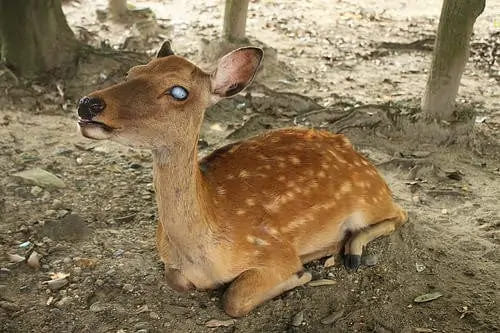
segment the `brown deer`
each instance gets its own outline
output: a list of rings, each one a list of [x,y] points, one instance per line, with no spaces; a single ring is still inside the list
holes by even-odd
[[[240,48],[222,57],[214,73],[207,73],[187,60],[172,53],[169,44],[165,43],[155,59],[145,65],[131,67],[125,82],[94,92],[80,100],[78,110],[80,131],[86,137],[94,139],[108,139],[136,147],[152,149],[153,155],[153,171],[159,215],[156,237],[159,254],[165,265],[165,274],[168,285],[175,290],[210,289],[229,283],[223,301],[225,312],[234,317],[243,316],[263,302],[311,280],[311,273],[301,271],[304,263],[343,252],[345,267],[358,269],[364,245],[377,237],[389,234],[406,221],[407,215],[392,199],[390,190],[373,165],[356,152],[346,137],[323,131],[300,129],[284,129],[272,131],[219,149],[198,162],[197,143],[205,109],[221,99],[235,95],[251,83],[263,57],[263,50],[253,47]]]

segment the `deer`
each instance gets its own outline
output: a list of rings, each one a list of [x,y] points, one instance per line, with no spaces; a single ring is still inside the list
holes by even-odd
[[[345,136],[321,130],[302,128],[277,129],[225,146],[198,160],[198,141],[205,110],[222,99],[234,96],[251,84],[263,58],[263,49],[249,46],[237,49],[221,57],[214,71],[206,72],[188,60],[173,53],[169,42],[165,42],[155,58],[146,64],[133,67],[128,71],[125,81],[91,93],[79,100],[77,110],[79,131],[84,137],[97,140],[110,140],[133,147],[152,150],[153,178],[159,219],[156,232],[156,243],[159,256],[165,267],[165,282],[174,291],[209,290],[228,285],[222,298],[223,310],[232,317],[242,317],[263,303],[287,291],[311,282],[312,274],[303,270],[304,264],[322,258],[331,259],[343,255],[345,268],[356,271],[360,265],[362,252],[370,241],[393,232],[407,220],[407,213],[393,201],[390,189],[375,167],[355,149]]]

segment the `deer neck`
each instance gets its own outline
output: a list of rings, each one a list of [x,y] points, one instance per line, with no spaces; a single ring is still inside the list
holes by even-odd
[[[169,241],[180,246],[186,243],[186,239],[196,239],[210,231],[208,220],[203,208],[205,205],[202,178],[197,159],[197,140],[192,144],[181,144],[174,147],[161,147],[153,151],[153,173],[159,217],[159,223],[161,223]]]

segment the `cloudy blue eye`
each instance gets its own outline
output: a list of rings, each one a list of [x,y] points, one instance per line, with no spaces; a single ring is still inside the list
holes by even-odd
[[[170,90],[170,95],[176,100],[181,101],[185,100],[188,96],[188,92],[184,87],[178,86],[173,86]]]

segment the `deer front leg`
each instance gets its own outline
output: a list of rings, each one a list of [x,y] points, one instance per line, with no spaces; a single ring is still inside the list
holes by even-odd
[[[161,259],[164,264],[165,268],[165,278],[167,283],[170,288],[176,291],[183,292],[191,290],[195,288],[193,284],[186,278],[185,278],[180,270],[170,267],[167,254],[168,246],[163,230],[162,224],[158,223],[156,234],[156,243],[159,254]]]
[[[264,267],[266,268],[252,269],[248,270],[239,275],[230,285],[224,294],[223,303],[225,312],[232,317],[240,317],[245,315],[262,303],[286,291],[305,284],[310,281],[312,277],[309,272],[293,273],[295,272],[286,269],[279,271],[276,270],[277,267]]]

